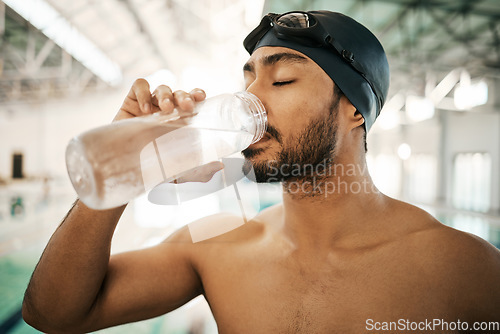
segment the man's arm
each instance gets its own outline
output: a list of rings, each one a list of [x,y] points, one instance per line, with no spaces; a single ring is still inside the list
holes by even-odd
[[[28,323],[43,331],[54,332],[69,330],[73,332],[84,332],[119,324],[153,317],[173,310],[198,295],[202,292],[201,283],[191,264],[189,252],[190,238],[186,230],[182,230],[172,236],[165,242],[153,248],[120,254],[110,257],[110,248],[111,238],[123,208],[104,211],[95,211],[86,207],[82,202],[78,202],[52,237],[34,272],[26,293],[23,305],[23,316]]]
[[[23,316],[26,322],[43,331],[52,332],[68,331],[73,332],[84,332],[119,324],[153,317],[165,313],[178,307],[201,293],[202,287],[199,277],[191,265],[191,240],[187,229],[181,230],[156,247],[117,255],[110,257],[111,239],[124,207],[101,211],[92,210],[78,200],[50,240],[33,274],[25,295],[23,306]],[[195,102],[203,100],[205,96],[201,90],[194,91],[190,94],[183,92],[172,92],[168,87],[160,85],[152,96],[146,81],[139,78],[132,87],[115,119],[116,120],[138,116],[158,111],[172,111],[175,106],[188,111],[193,108]]]

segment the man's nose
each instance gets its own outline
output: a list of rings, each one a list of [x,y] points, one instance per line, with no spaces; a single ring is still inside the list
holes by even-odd
[[[262,88],[263,87],[259,87],[257,80],[256,80],[246,88],[246,91],[251,93],[257,97],[262,103],[266,111],[269,113],[269,110],[267,102],[268,99],[265,92]]]

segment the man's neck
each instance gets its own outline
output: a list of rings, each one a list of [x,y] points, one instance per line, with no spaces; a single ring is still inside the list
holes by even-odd
[[[284,232],[299,249],[305,249],[321,251],[339,247],[355,247],[366,243],[370,243],[369,239],[381,232],[381,227],[374,224],[386,205],[386,197],[376,189],[366,169],[366,164],[349,164],[332,166],[333,171],[326,175],[316,175],[298,180],[283,182],[283,206],[284,210],[283,221]]]

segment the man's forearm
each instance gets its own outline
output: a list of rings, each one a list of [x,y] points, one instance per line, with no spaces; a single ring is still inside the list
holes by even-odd
[[[96,299],[107,271],[110,253],[111,240],[117,223],[125,207],[101,211],[96,211],[88,208],[82,202],[77,201],[63,222],[52,236],[34,272],[26,292],[23,304],[23,316],[29,320],[44,322],[48,318],[63,325],[60,321],[70,322],[82,320],[89,311]]]

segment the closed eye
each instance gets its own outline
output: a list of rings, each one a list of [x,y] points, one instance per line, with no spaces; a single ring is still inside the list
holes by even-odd
[[[288,81],[283,81],[275,82],[274,81],[273,86],[282,86],[293,83],[294,81],[295,80],[290,80]]]

